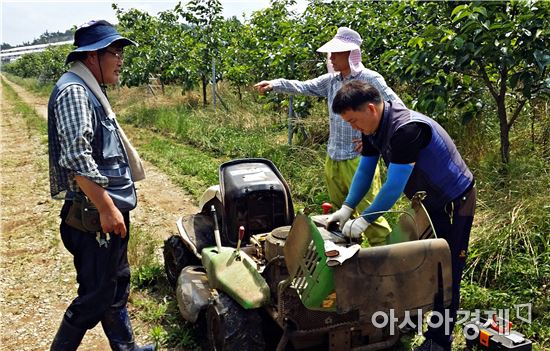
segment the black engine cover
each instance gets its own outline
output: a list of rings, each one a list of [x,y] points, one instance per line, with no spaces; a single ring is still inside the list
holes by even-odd
[[[247,242],[251,235],[270,232],[274,228],[291,224],[294,218],[294,212],[289,189],[284,179],[271,161],[264,159],[240,159],[225,163],[220,166],[220,188],[224,210],[223,217],[223,239],[224,245],[235,246],[238,238],[238,230],[240,226],[245,226],[245,237],[243,241]]]

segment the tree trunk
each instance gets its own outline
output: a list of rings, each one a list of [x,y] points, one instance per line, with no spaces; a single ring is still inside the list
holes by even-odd
[[[206,107],[207,105],[207,95],[206,97],[207,91],[207,80],[205,75],[203,74],[201,74],[202,83],[203,101],[203,106]]]
[[[537,109],[535,108],[532,113],[531,116],[531,124],[530,128],[531,136],[531,149],[533,152],[536,151],[535,142],[535,125],[536,115]]]
[[[507,118],[506,106],[505,105],[504,96],[501,96],[497,101],[497,113],[499,118],[500,132],[500,147],[501,159],[504,164],[509,164],[509,131],[510,129]]]

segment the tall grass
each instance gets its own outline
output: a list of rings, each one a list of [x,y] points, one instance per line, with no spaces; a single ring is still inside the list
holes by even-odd
[[[475,165],[474,172],[477,178],[478,200],[474,225],[470,242],[469,260],[463,283],[462,307],[470,310],[479,309],[483,310],[503,308],[511,308],[511,317],[516,324],[515,329],[526,334],[528,338],[536,341],[535,349],[547,349],[550,345],[550,198],[548,191],[550,180],[550,173],[548,169],[548,160],[544,158],[542,153],[534,153],[528,143],[522,143],[515,147],[510,165],[504,166],[499,163],[497,153],[485,154],[483,159]],[[522,323],[515,314],[514,306],[521,304],[532,304],[532,324]],[[518,127],[514,133],[516,138],[524,139],[530,132],[525,128]]]
[[[301,203],[310,210],[328,199],[324,187],[323,168],[325,153],[323,145],[313,147],[291,146],[287,145],[287,133],[286,124],[279,123],[273,124],[273,118],[257,116],[258,123],[244,122],[240,116],[250,114],[243,109],[234,112],[233,116],[222,112],[205,109],[192,110],[184,106],[153,108],[139,106],[125,111],[121,118],[125,123],[151,130],[164,137],[163,141],[153,138],[148,141],[147,145],[142,145],[146,155],[164,170],[177,168],[182,174],[194,177],[198,175],[212,184],[217,183],[217,171],[220,161],[235,158],[250,158],[254,157],[267,158],[274,162],[288,182],[296,201]],[[203,190],[186,184],[185,188],[194,194]],[[187,146],[193,147],[195,151],[190,151]]]
[[[3,94],[6,94],[7,98],[12,101],[16,110],[23,116],[28,129],[33,131],[32,135],[38,133],[38,135],[42,136],[44,142],[46,142],[47,134],[47,121],[38,114],[34,108],[26,104],[8,84],[7,84],[2,77],[2,82]]]
[[[4,72],[1,73],[6,76],[9,80],[40,96],[43,97],[49,97],[53,88],[54,83],[40,83],[37,79],[31,78],[23,78]]]

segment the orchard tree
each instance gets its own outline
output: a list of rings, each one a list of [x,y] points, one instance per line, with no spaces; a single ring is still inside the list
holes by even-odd
[[[67,44],[68,45],[53,46],[47,47],[44,51],[35,53],[25,54],[15,61],[3,66],[3,70],[14,75],[25,78],[33,78],[38,79],[40,83],[47,83],[54,82],[67,70],[67,66],[65,64],[66,57],[73,47]]]
[[[255,54],[253,58],[255,62],[253,73],[255,80],[259,80],[279,77],[283,77],[291,79],[300,79],[305,77],[309,72],[297,69],[295,64],[309,59],[311,53],[308,49],[307,38],[302,38],[298,37],[300,24],[296,14],[288,9],[295,4],[296,0],[279,0],[277,1],[271,0],[271,7],[259,11],[255,11],[251,17],[250,24],[254,37]]]
[[[462,3],[412,3],[409,9],[420,19],[417,23],[404,21],[404,25],[418,31],[418,35],[409,39],[408,48],[399,61],[405,64],[394,71],[406,81],[419,83],[420,95],[423,99],[421,105],[429,111],[444,108],[450,102],[463,107],[465,122],[486,109],[480,98],[481,93],[488,92],[495,103],[500,132],[500,152],[502,163],[507,164],[510,158],[510,130],[529,101],[547,95],[550,89],[549,67],[550,63],[550,52],[547,41],[550,30],[550,2],[540,1],[478,2]]]
[[[136,9],[132,9],[125,11],[114,4],[121,32],[138,43],[138,47],[130,47],[126,48],[124,75],[123,73],[122,83],[127,85],[134,86],[149,84],[150,80],[158,78],[163,91],[166,84],[176,82],[177,78],[173,76],[170,66],[174,61],[176,53],[173,49],[173,44],[174,38],[177,38],[181,30],[177,21],[177,17],[173,15],[171,11],[167,11],[159,14],[159,17],[152,16],[147,13]]]
[[[208,78],[212,68],[211,64],[217,57],[219,53],[220,39],[220,29],[223,18],[221,14],[222,10],[222,6],[220,0],[190,0],[184,9],[179,2],[175,10],[186,22],[189,25],[184,32],[191,38],[189,48],[190,64],[195,67],[202,83],[203,105],[206,106],[207,102],[206,93]]]
[[[253,34],[249,26],[242,24],[235,16],[223,22],[221,28],[221,38],[220,55],[223,60],[223,75],[225,79],[229,80],[236,89],[239,100],[242,103],[242,87],[249,85],[253,82],[252,69],[254,65],[252,53],[255,49],[253,45]]]
[[[73,45],[66,45],[54,46],[50,46],[44,51],[39,54],[39,59],[42,63],[41,66],[41,70],[38,76],[39,81],[43,83],[46,82],[55,82],[62,74],[66,72],[67,68],[65,61],[69,53],[73,49]]]
[[[193,38],[189,36],[186,30],[187,27],[183,24],[179,23],[179,16],[176,11],[177,5],[174,11],[166,11],[159,13],[159,24],[162,28],[164,48],[164,56],[168,60],[167,65],[161,75],[167,82],[179,84],[184,91],[190,90],[196,86],[198,69],[197,65],[192,63],[191,49],[194,44]]]
[[[315,74],[311,68],[322,56],[316,53],[312,37],[302,30],[303,26],[301,16],[289,9],[297,3],[293,0],[273,0],[270,7],[253,13],[250,22],[251,29],[254,36],[254,51],[251,56],[253,63],[252,74],[256,82],[266,79],[282,78],[303,80],[314,78]],[[312,104],[311,98],[297,95],[294,99],[294,111],[303,117],[307,115]],[[289,105],[289,96],[285,94],[272,94],[261,98],[264,98],[278,107]]]
[[[113,8],[116,12],[119,23],[121,34],[126,36],[138,43],[138,47],[130,50],[125,49],[125,65],[122,79],[122,83],[131,86],[137,86],[149,83],[150,78],[160,73],[161,62],[163,58],[157,49],[159,43],[155,36],[158,25],[158,19],[146,13],[136,9],[132,9],[125,11],[117,5],[113,3]]]

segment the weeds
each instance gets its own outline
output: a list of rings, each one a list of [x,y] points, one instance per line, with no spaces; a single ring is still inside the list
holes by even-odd
[[[41,82],[36,79],[32,78],[21,78],[11,74],[4,72],[1,73],[6,76],[9,80],[42,97],[49,97],[53,88],[53,83],[46,84],[42,84]]]
[[[134,298],[133,303],[134,307],[141,311],[140,315],[140,319],[153,324],[159,323],[163,320],[166,313],[168,304],[165,300],[160,303],[159,302],[149,298]]]
[[[141,323],[146,323],[150,325],[149,337],[156,343],[164,347],[169,350],[191,350],[197,348],[197,336],[194,327],[183,319],[179,312],[172,289],[162,274],[153,286],[139,289],[133,285],[134,290],[130,296],[132,304],[132,312]]]
[[[158,278],[164,274],[164,269],[162,263],[156,262],[152,264],[142,264],[137,266],[132,272],[131,278],[131,282],[133,286],[140,289],[152,286],[156,284],[158,280]]]
[[[287,146],[286,141],[286,126],[278,125],[267,126],[260,123],[247,129],[238,126],[239,119],[230,121],[226,115],[224,124],[216,120],[220,114],[216,112],[209,116],[203,110],[193,114],[184,108],[173,107],[158,109],[139,109],[129,112],[123,117],[123,121],[144,128],[151,128],[159,132],[163,137],[153,136],[146,145],[142,145],[142,152],[146,158],[173,176],[180,175],[187,179],[176,181],[197,197],[207,186],[217,183],[217,168],[222,161],[234,158],[254,157],[267,158],[274,162],[288,182],[297,203],[304,202],[310,211],[318,211],[318,206],[327,199],[323,175],[324,153],[322,147],[311,148],[296,146]],[[317,206],[314,210],[311,206]]]
[[[163,266],[156,251],[163,245],[158,240],[154,240],[151,235],[144,231],[133,229],[128,248],[128,258],[132,268],[131,287],[133,291],[130,295],[132,311],[140,322],[151,325],[149,336],[154,342],[170,349],[192,349],[196,347],[196,337],[191,326],[181,318],[172,289],[165,278]]]
[[[548,214],[548,205],[550,201],[547,190],[550,179],[544,159],[536,155],[522,156],[525,151],[515,155],[511,163],[505,168],[488,157],[477,165],[475,172],[478,180],[479,196],[476,222],[472,231],[469,259],[462,290],[462,308],[471,310],[478,309],[483,310],[507,308],[515,312],[514,305],[530,304],[532,309],[532,323],[520,322],[515,315],[510,316],[515,324],[514,329],[522,333],[535,342],[534,349],[546,349],[550,344],[550,218]]]
[[[131,226],[130,239],[128,245],[128,259],[131,266],[144,266],[154,264],[157,258],[156,253],[161,244],[160,240],[154,237],[148,232]]]
[[[42,138],[47,137],[47,121],[43,118],[38,115],[34,109],[34,108],[28,105],[24,102],[21,99],[13,89],[2,78],[3,93],[7,95],[8,99],[13,101],[16,111],[20,113],[23,117],[29,130],[37,131]],[[44,143],[47,139],[43,139]]]

